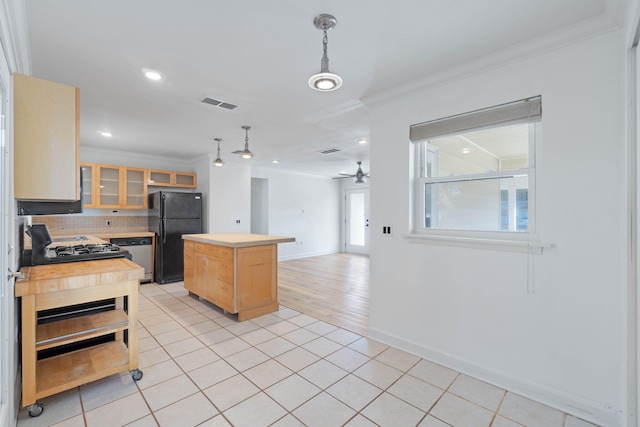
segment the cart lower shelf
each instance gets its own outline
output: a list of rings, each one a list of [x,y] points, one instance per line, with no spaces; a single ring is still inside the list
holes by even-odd
[[[126,345],[120,341],[115,341],[68,353],[37,361],[36,399],[43,398],[87,383],[104,377],[129,370],[129,353]]]

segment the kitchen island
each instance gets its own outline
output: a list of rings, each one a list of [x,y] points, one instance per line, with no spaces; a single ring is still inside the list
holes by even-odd
[[[15,282],[15,296],[21,298],[22,356],[22,407],[29,406],[30,416],[38,416],[44,407],[37,400],[119,372],[130,370],[135,381],[143,376],[138,369],[138,313],[138,284],[144,273],[143,269],[126,258],[109,259],[31,266],[20,269],[25,276]],[[115,298],[112,310],[102,311],[43,323],[37,322],[42,312]],[[40,357],[41,353],[54,350],[59,354],[48,357]],[[84,345],[97,340],[102,341],[102,336],[108,339],[95,345]],[[82,349],[68,348],[74,345]],[[113,341],[108,337],[113,334]]]
[[[296,238],[242,233],[221,233],[219,234],[195,234],[183,235],[184,243],[184,286],[190,293],[206,300],[231,313],[237,313],[239,322],[276,311],[279,307],[277,292],[277,243],[295,242]]]

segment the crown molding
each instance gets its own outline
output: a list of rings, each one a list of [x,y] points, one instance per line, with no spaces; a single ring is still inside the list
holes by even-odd
[[[558,30],[532,40],[517,44],[502,50],[445,70],[402,84],[381,92],[365,96],[361,98],[362,103],[371,108],[395,101],[415,93],[447,84],[512,63],[520,61],[571,45],[577,44],[606,33],[617,30],[623,26],[623,6],[612,6],[613,1],[609,1],[604,13],[598,16]]]
[[[150,159],[167,162],[168,161],[175,163],[181,163],[179,164],[189,165],[198,160],[202,157],[202,155],[198,155],[190,159],[177,159],[173,157],[165,157],[157,155],[144,153],[132,152],[120,150],[106,149],[104,148],[80,145],[81,152],[109,155],[115,155],[124,156],[128,158],[136,158],[148,160]]]
[[[17,72],[22,74],[31,75],[31,63],[28,32],[28,27],[24,0],[5,0],[0,3],[0,41],[2,44],[11,73]]]

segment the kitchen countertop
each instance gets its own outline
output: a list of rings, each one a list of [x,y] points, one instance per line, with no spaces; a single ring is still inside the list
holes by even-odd
[[[219,233],[215,234],[188,234],[182,235],[182,239],[204,243],[236,248],[243,247],[260,246],[280,243],[295,242],[295,238],[291,237],[275,236],[244,233]]]
[[[103,239],[120,238],[148,237],[154,237],[156,233],[147,231],[142,231],[138,232],[123,232],[105,233],[103,232],[95,233],[96,236]]]
[[[72,235],[66,234],[51,234],[52,239],[72,238],[79,236],[94,236],[102,239],[121,238],[144,237],[151,237],[155,236],[155,232],[145,231],[121,232],[117,232],[99,231],[96,230],[92,231],[87,231],[85,232],[81,231],[77,233]]]
[[[30,295],[69,290],[101,285],[142,279],[144,275],[144,269],[126,258],[109,259],[85,261],[23,267],[20,271],[25,275],[24,279],[20,279],[15,282],[15,297]]]

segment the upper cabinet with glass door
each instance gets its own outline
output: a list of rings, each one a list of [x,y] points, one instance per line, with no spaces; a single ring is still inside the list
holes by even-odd
[[[125,199],[126,203],[123,207],[131,209],[147,209],[147,170],[145,169],[127,167],[125,170],[126,184]]]
[[[97,165],[99,183],[95,196],[97,200],[96,208],[125,209],[146,209],[147,205],[147,192],[146,179],[147,169],[102,165]]]
[[[94,185],[96,182],[95,174],[97,169],[95,164],[91,163],[81,163],[82,179],[82,202],[84,208],[95,208],[97,204],[97,200],[95,196],[96,192]]]
[[[196,188],[197,184],[197,179],[195,173],[180,172],[159,170],[149,170],[148,181],[149,186],[179,187],[184,188]]]

